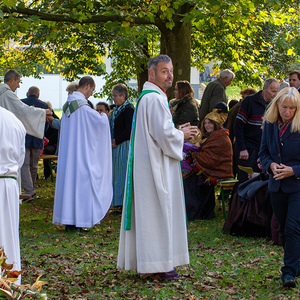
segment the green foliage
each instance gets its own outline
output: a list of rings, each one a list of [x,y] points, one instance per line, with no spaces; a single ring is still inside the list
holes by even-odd
[[[291,63],[295,61],[296,56],[290,53],[290,43],[286,37],[293,39],[299,34],[294,31],[299,25],[299,20],[287,15],[284,10],[274,10],[279,8],[274,3],[274,9],[269,2],[268,5],[260,4],[256,4],[255,1],[243,1],[245,2],[234,4],[223,1],[221,5],[212,4],[211,9],[203,10],[197,10],[194,16],[189,16],[197,30],[193,32],[193,55],[195,58],[194,63],[200,70],[203,65],[204,58],[208,62],[217,60],[221,61],[220,69],[229,68],[233,68],[237,76],[237,79],[240,85],[249,84],[260,85],[264,77],[274,76],[285,77],[287,71]]]
[[[274,76],[283,77],[290,68],[290,64],[299,60],[300,48],[298,5],[295,1],[270,0],[266,1],[258,0],[221,1],[217,0],[143,0],[139,1],[111,0],[92,1],[72,0],[53,0],[27,1],[5,0],[0,8],[0,41],[4,46],[0,51],[0,74],[11,68],[17,69],[24,75],[34,74],[38,77],[41,66],[47,68],[48,72],[59,72],[68,79],[73,80],[80,74],[102,75],[106,73],[102,65],[104,56],[114,57],[113,65],[114,73],[106,74],[107,84],[102,93],[107,95],[112,85],[119,81],[123,82],[144,72],[145,64],[149,57],[159,53],[159,46],[172,57],[175,68],[189,68],[191,63],[200,70],[204,69],[204,64],[213,61],[221,61],[220,68],[233,68],[237,76],[237,80],[241,86],[247,84],[260,85],[264,77]],[[187,57],[190,49],[173,48],[172,40],[183,38],[179,34],[188,35],[191,42],[191,57]],[[191,24],[191,34],[188,28],[184,32],[175,31],[184,23]]]

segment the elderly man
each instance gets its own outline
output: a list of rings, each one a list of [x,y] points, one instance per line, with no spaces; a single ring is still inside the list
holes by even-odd
[[[201,105],[199,109],[199,116],[200,122],[203,120],[206,115],[214,109],[216,104],[220,102],[225,102],[226,104],[228,100],[225,91],[226,87],[230,85],[234,79],[235,75],[231,70],[227,69],[225,69],[220,73],[219,78],[214,81],[210,82],[205,89],[204,92],[201,102]]]
[[[251,168],[255,171],[260,171],[257,167],[258,151],[259,151],[262,133],[262,118],[269,102],[272,101],[279,91],[280,85],[278,81],[274,78],[269,78],[264,83],[263,90],[261,90],[257,93],[247,96],[242,102],[235,121],[234,129],[236,140],[238,160],[238,165]],[[248,174],[242,170],[238,169],[238,179],[241,181],[248,179]]]
[[[166,92],[172,85],[173,77],[173,67],[171,59],[166,55],[160,55],[150,59],[148,66],[148,81],[144,84],[143,91],[137,104],[132,131],[125,193],[124,200],[117,267],[126,270],[136,270],[143,275],[150,274],[161,279],[173,279],[179,276],[173,267],[189,263],[185,207],[180,162],[182,158],[182,151],[184,140],[195,136],[197,132],[197,127],[187,125],[179,131],[174,126],[167,99]]]
[[[67,91],[69,95],[73,93],[75,91],[77,91],[79,84],[78,86],[78,82],[72,82],[67,86],[66,91]]]
[[[10,112],[0,106],[0,245],[2,245],[7,256],[9,263],[15,263],[14,269],[20,271],[21,269],[19,235],[19,197],[20,191],[17,179],[20,169],[23,163],[25,152],[25,136],[26,132],[22,123]]]
[[[289,73],[289,83],[290,87],[295,87],[300,93],[300,71],[296,70],[295,70]]]
[[[25,143],[26,151],[24,163],[21,170],[21,179],[22,187],[27,195],[31,195],[32,198],[35,194],[35,183],[37,175],[38,163],[41,151],[44,145],[44,139],[40,139],[28,134],[27,133]],[[27,97],[21,101],[29,106],[37,107],[45,109],[48,109],[48,105],[44,102],[39,99],[40,90],[37,86],[33,86],[29,88],[27,93]]]
[[[53,223],[59,223],[65,225],[66,231],[86,231],[83,227],[92,227],[100,222],[107,212],[110,206],[112,199],[112,165],[111,142],[109,123],[107,116],[103,114],[99,114],[96,110],[90,108],[87,99],[92,95],[95,88],[95,83],[92,77],[86,76],[79,81],[78,90],[69,95],[67,101],[63,107],[63,114],[61,123],[57,175],[53,217]]]
[[[9,70],[4,77],[4,84],[0,84],[0,106],[12,112],[23,124],[25,128],[27,133],[38,138],[42,139],[44,135],[45,122],[46,118],[46,114],[52,114],[49,110],[42,109],[31,106],[31,107],[23,103],[14,92],[20,87],[20,75],[17,71],[13,70]]]

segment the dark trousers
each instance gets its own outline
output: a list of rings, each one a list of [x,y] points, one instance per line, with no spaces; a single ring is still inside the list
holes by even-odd
[[[298,270],[300,254],[300,192],[292,193],[285,193],[280,190],[277,192],[271,192],[271,201],[274,213],[278,222],[280,227],[279,230],[281,237],[284,250],[284,267],[281,268],[283,277],[286,275],[291,275],[294,277],[298,275]]]

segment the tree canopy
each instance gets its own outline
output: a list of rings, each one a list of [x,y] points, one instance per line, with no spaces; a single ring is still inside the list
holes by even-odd
[[[4,0],[0,6],[1,28],[0,39],[3,46],[0,50],[0,73],[10,68],[15,68],[25,75],[38,75],[41,70],[39,66],[45,66],[49,72],[56,70],[68,79],[75,79],[78,74],[104,75],[103,57],[107,55],[112,58],[113,73],[106,74],[107,84],[104,93],[108,93],[111,85],[121,81],[126,81],[133,77],[137,77],[140,87],[147,78],[147,64],[149,57],[162,53],[167,54],[172,58],[174,66],[174,82],[184,79],[189,80],[191,64],[200,70],[204,70],[204,64],[213,61],[222,63],[217,68],[232,68],[237,76],[237,80],[241,85],[250,84],[259,84],[264,76],[284,77],[288,70],[289,64],[299,59],[300,51],[299,22],[298,13],[300,4],[293,1],[265,0],[250,1],[246,0],[174,0],[92,0],[88,1],[78,0],[22,0]]]

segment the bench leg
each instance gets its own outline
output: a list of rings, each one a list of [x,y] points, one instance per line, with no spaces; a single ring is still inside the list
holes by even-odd
[[[53,173],[51,159],[48,159],[48,163],[50,171],[50,175],[52,183],[54,181],[53,177]]]
[[[223,214],[223,218],[226,219],[226,212],[225,207],[226,209],[225,204],[224,193],[223,186],[221,186],[221,191],[222,205]]]

